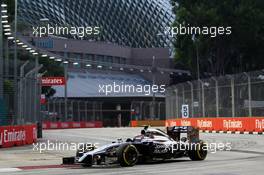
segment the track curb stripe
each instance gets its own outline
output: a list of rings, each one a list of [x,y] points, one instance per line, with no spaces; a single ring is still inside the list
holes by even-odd
[[[241,131],[219,131],[211,130],[213,131],[205,130],[200,130],[201,133],[217,133],[232,134],[242,134],[257,135],[264,135],[264,132],[255,132]]]
[[[2,173],[15,172],[22,171],[22,169],[18,168],[0,168],[0,173]]]
[[[18,169],[23,170],[27,170],[42,169],[48,169],[63,168],[75,168],[81,166],[76,164],[74,165],[64,165],[60,164],[58,165],[47,165],[33,166],[29,166],[15,167]]]

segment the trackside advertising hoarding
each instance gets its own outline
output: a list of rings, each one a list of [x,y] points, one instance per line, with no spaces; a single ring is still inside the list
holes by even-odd
[[[42,77],[41,82],[42,82],[42,86],[61,86],[65,85],[65,78],[63,77]]]
[[[37,129],[36,125],[24,125],[20,126],[6,126],[0,127],[0,148],[4,148],[8,147],[24,145],[29,144],[36,142],[37,138]]]
[[[63,129],[80,128],[99,128],[103,127],[103,123],[100,121],[92,121],[90,122],[43,122],[42,124],[42,128],[45,129]]]
[[[163,120],[165,121],[159,123],[165,123],[165,126],[193,126],[199,128],[200,130],[217,131],[231,131],[252,132],[264,132],[264,117],[246,117],[242,118],[195,118],[177,119]],[[132,121],[131,123],[132,127],[140,126],[145,125],[151,125],[153,121]]]
[[[201,118],[185,119],[167,120],[165,124],[167,126],[174,126],[172,125],[179,126],[193,126],[197,127],[201,130],[218,131],[238,131],[259,132],[263,132],[264,130],[264,118],[254,118],[256,117],[251,118],[245,117],[247,118]]]

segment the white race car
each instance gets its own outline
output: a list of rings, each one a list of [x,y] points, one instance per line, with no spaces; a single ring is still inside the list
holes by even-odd
[[[141,132],[141,134],[131,139],[130,138],[125,141],[119,140],[110,144],[97,148],[93,146],[84,146],[78,149],[75,157],[63,158],[63,164],[75,163],[83,165],[84,167],[88,167],[93,165],[117,163],[123,166],[133,166],[140,162],[142,163],[152,161],[180,158],[181,157],[188,157],[192,160],[204,160],[207,155],[207,146],[204,142],[199,139],[199,130],[192,127],[168,127],[166,133],[159,129],[153,129],[146,126]],[[186,133],[186,137],[181,137],[181,133]]]

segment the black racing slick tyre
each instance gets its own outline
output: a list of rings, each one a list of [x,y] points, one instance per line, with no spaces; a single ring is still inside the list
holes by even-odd
[[[207,147],[206,143],[205,143],[202,141],[201,141],[197,143],[193,143],[191,146],[191,148],[188,152],[189,158],[194,161],[199,161],[204,160],[207,156]]]
[[[138,161],[138,152],[137,148],[133,145],[129,144],[124,144],[126,145],[123,145],[118,148],[117,155],[118,160],[119,164],[123,167],[127,167],[134,166]]]

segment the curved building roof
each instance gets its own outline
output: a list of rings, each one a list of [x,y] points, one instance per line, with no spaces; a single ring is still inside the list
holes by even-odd
[[[153,93],[149,87],[152,83],[137,75],[133,74],[120,73],[116,72],[100,73],[92,73],[88,72],[69,72],[68,75],[67,87],[68,91],[68,98],[82,98],[105,97],[153,97]],[[64,97],[64,86],[52,86],[56,91],[54,97],[60,97],[58,98]],[[164,94],[160,93],[155,93],[155,97],[164,97]],[[135,88],[139,87],[137,86],[145,88],[144,92],[139,91]],[[115,90],[114,91],[114,86],[117,86]],[[100,89],[103,88],[104,90]]]
[[[134,47],[134,48],[151,47],[167,47],[171,46],[171,40],[167,35],[159,35],[164,32],[165,28],[171,25],[173,20],[173,16],[170,3],[170,0],[18,0],[18,7],[20,20],[34,26],[40,26],[44,23],[39,19],[48,18],[50,25],[81,27],[82,26],[99,26],[101,31],[101,35],[94,38],[84,38],[87,39],[92,39],[96,40],[116,43],[120,45]]]

